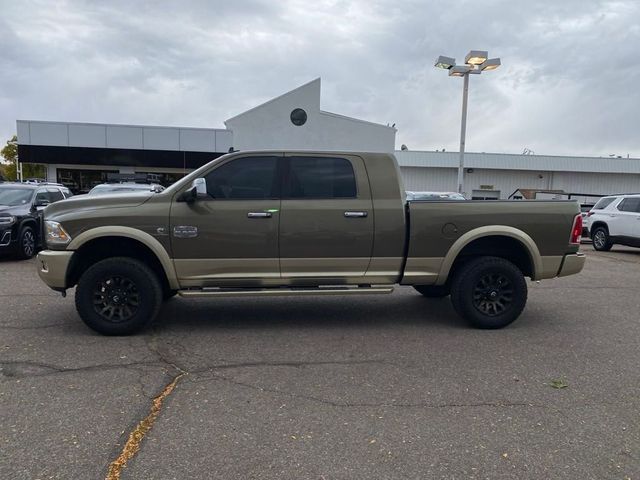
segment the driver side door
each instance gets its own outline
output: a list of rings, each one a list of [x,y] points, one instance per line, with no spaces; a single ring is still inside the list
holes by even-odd
[[[261,154],[232,158],[216,166],[205,175],[207,195],[190,203],[174,200],[171,207],[170,222],[171,246],[178,280],[182,287],[233,286],[261,286],[277,283],[280,278],[278,246],[278,232],[280,209],[280,156]]]

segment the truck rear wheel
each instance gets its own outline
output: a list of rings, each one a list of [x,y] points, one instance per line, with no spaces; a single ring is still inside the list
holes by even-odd
[[[518,318],[525,306],[527,299],[527,286],[522,272],[512,263],[502,258],[487,256],[483,256],[467,262],[456,271],[452,283],[451,298],[454,309],[474,327],[485,329],[495,329],[505,327]]]
[[[126,257],[113,257],[98,262],[87,269],[80,277],[76,291],[75,300],[77,311],[85,324],[95,331],[105,335],[128,335],[136,332],[149,325],[158,313],[163,297],[161,285],[155,273],[140,261]]]
[[[424,296],[430,298],[441,298],[445,297],[450,294],[450,287],[447,285],[438,286],[434,285],[415,285],[414,289]]]

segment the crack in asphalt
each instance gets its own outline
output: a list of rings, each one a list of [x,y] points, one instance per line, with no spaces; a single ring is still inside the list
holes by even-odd
[[[162,351],[160,347],[157,343],[156,331],[152,329],[150,337],[145,337],[144,341],[147,348],[158,360],[166,365],[168,365],[175,369],[181,373],[188,373],[187,368],[178,364],[176,360],[172,358],[169,358],[169,354]],[[176,344],[180,345],[177,341]]]
[[[139,422],[130,434],[119,456],[113,461],[109,465],[108,471],[105,480],[119,480],[122,471],[126,466],[129,460],[135,456],[139,450],[142,442],[147,434],[152,428],[161,411],[164,400],[172,393],[180,380],[187,373],[183,372],[175,376],[171,382],[165,386],[158,396],[153,399],[151,408],[147,416]]]
[[[219,380],[255,390],[286,396],[292,398],[303,399],[335,407],[344,408],[446,408],[500,407],[519,407],[542,408],[552,408],[545,405],[522,402],[490,402],[466,403],[444,403],[440,404],[436,403],[419,402],[415,403],[365,403],[337,402],[314,396],[300,394],[274,389],[266,388],[243,382],[224,376],[213,374],[209,380]]]
[[[213,370],[258,367],[281,367],[279,366],[298,368],[306,366],[340,365],[355,365],[378,364],[388,364],[390,363],[383,360],[368,360],[356,360],[316,361],[279,361],[246,362],[231,364],[221,364],[208,366],[207,368],[195,370],[191,370],[190,373],[202,373]]]
[[[33,377],[39,377],[62,374],[92,371],[103,371],[108,370],[133,368],[141,366],[154,366],[158,367],[164,365],[160,362],[136,362],[116,364],[99,364],[73,368],[56,366],[56,365],[46,363],[22,361],[0,361],[0,376],[6,377],[3,381]]]
[[[173,378],[153,400],[149,413],[141,420],[136,425],[129,434],[126,442],[117,458],[108,464],[107,474],[104,480],[119,480],[123,469],[125,468],[130,460],[136,456],[140,449],[142,442],[147,434],[152,428],[162,410],[162,406],[166,398],[171,395],[180,380],[189,373],[174,360],[169,358],[168,353],[163,352],[157,344],[157,338],[153,329],[151,335],[145,338],[144,344],[147,348],[158,360],[157,362],[137,362],[131,364],[131,369],[146,363],[157,365],[169,366],[179,372]],[[145,396],[145,388],[141,375],[138,379],[138,383],[144,396]]]
[[[72,322],[64,322],[66,323],[50,324],[34,326],[19,326],[3,324],[0,324],[0,329],[21,330],[33,330],[51,328],[60,327],[70,325],[72,325]]]

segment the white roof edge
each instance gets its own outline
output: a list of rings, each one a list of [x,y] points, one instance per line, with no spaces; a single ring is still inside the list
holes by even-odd
[[[577,156],[546,154],[527,154],[515,153],[493,152],[471,152],[465,151],[465,155],[479,155],[504,156],[528,158],[545,158],[547,157],[573,159],[602,159],[618,161],[635,160],[640,160],[640,157],[623,157],[583,156],[579,155]],[[435,150],[395,150],[395,152],[400,152],[403,154],[428,154],[451,155],[459,156],[459,151],[448,151],[444,152]]]
[[[515,154],[466,152],[465,157],[465,167],[494,170],[547,171],[598,173],[617,173],[640,174],[640,158],[622,158],[545,155],[531,155]],[[457,168],[459,152],[411,151],[396,150],[395,153],[400,166],[421,168],[426,167]]]
[[[109,123],[87,122],[52,121],[44,120],[29,120],[17,119],[16,123],[21,122],[26,123],[45,124],[68,125],[94,126],[103,127],[115,127],[148,128],[162,129],[185,130],[195,130],[216,132],[218,131],[225,132],[229,131],[225,128],[190,127],[178,126],[143,125],[131,124],[115,124]]]
[[[344,119],[361,123],[369,125],[374,125],[379,127],[388,128],[393,130],[397,132],[396,128],[391,126],[378,123],[347,116],[345,115],[338,114],[331,112],[320,110],[320,114],[335,117]]]
[[[254,111],[260,108],[270,104],[294,92],[307,87],[316,82],[321,84],[321,77],[317,77],[317,78],[275,97],[265,102],[251,108],[247,110],[225,120],[224,122],[225,126],[227,123]],[[320,93],[320,87],[319,90]]]

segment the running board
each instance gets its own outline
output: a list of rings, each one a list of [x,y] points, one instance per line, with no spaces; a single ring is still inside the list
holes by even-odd
[[[240,289],[218,288],[190,289],[177,291],[179,296],[192,298],[203,297],[270,296],[287,296],[318,295],[347,295],[378,294],[390,294],[394,290],[393,286],[375,286],[357,287],[343,286],[319,287],[290,287],[268,288],[258,288],[254,289],[248,288]]]

